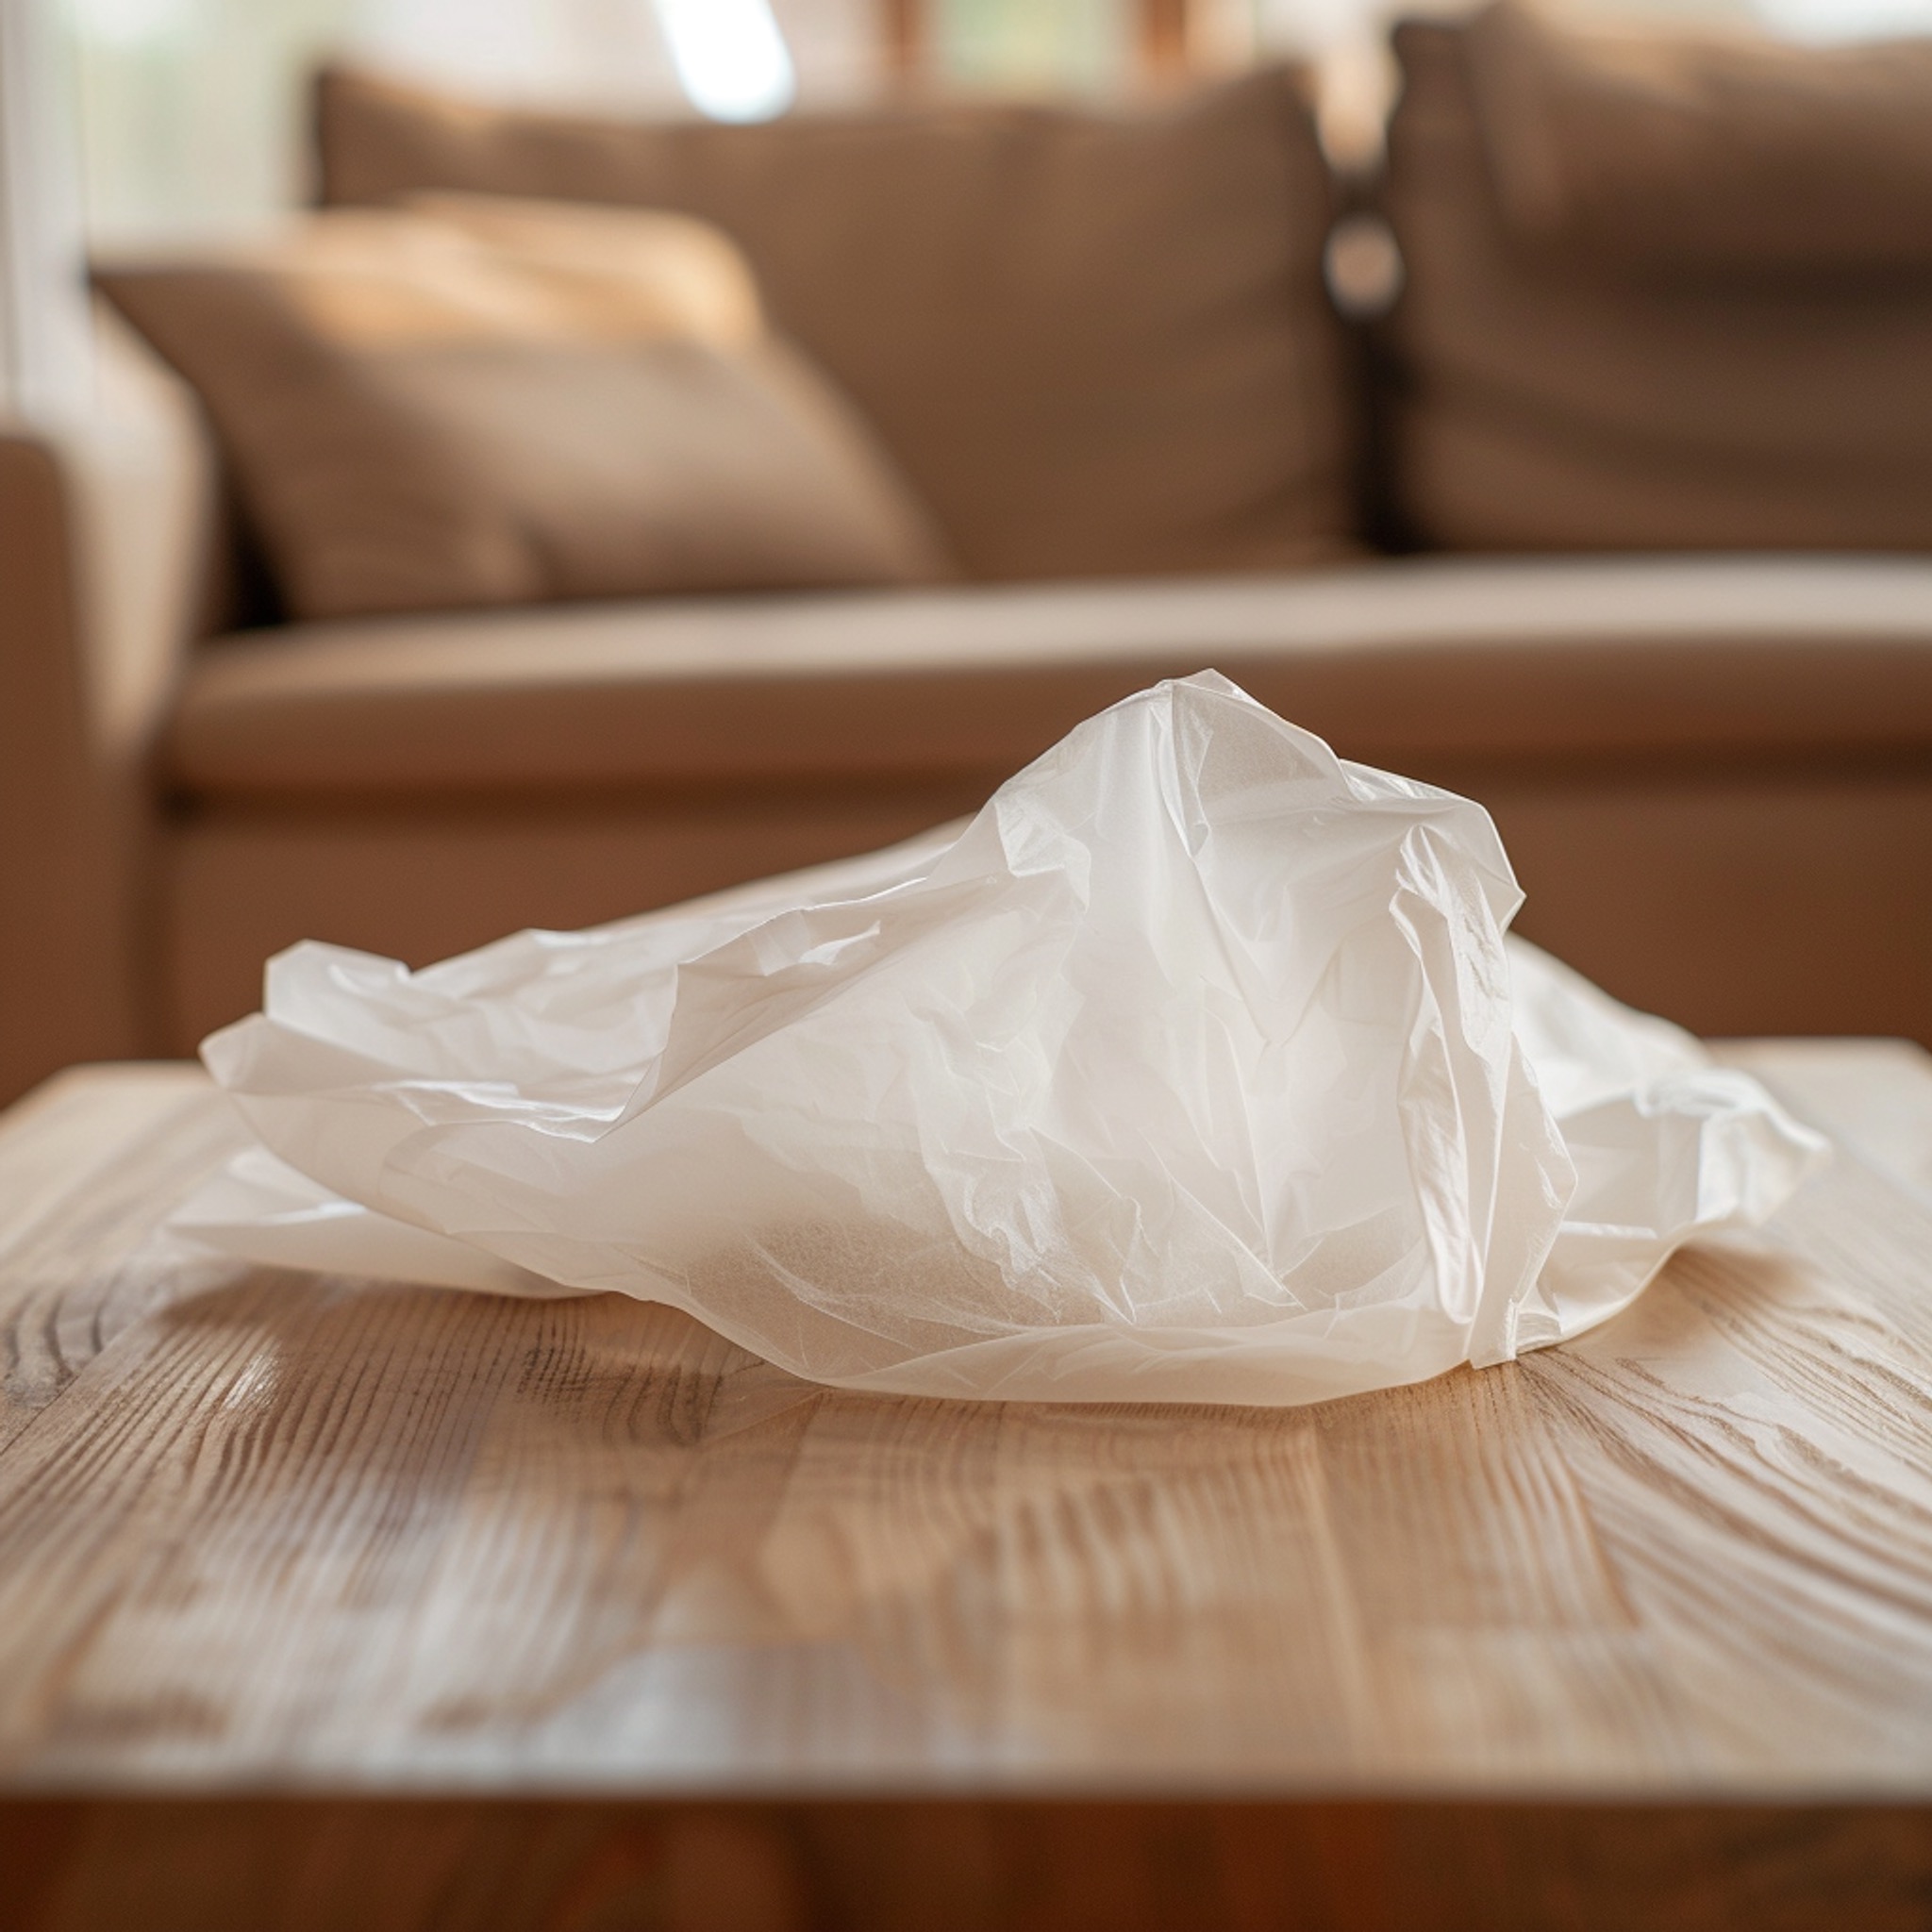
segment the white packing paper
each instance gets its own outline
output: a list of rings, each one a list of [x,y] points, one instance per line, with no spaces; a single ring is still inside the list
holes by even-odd
[[[1824,1155],[1824,1143],[1676,1027],[1631,1011],[1504,930],[1522,898],[1488,814],[1445,791],[1346,761],[1211,672],[1148,690],[1087,722],[997,791],[976,817],[905,845],[582,933],[527,932],[417,973],[377,957],[306,942],[269,963],[264,1012],[210,1037],[202,1053],[260,1140],[175,1218],[196,1239],[258,1261],[506,1292],[612,1291],[675,1306],[791,1373],[841,1387],[976,1398],[1300,1404],[1495,1362],[1579,1333],[1624,1307],[1682,1241],[1768,1216]]]

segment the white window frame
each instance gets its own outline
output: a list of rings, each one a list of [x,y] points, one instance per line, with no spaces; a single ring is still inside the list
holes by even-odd
[[[0,0],[0,414],[31,424],[58,419],[85,407],[90,393],[90,341],[81,187],[71,84],[54,10],[56,0]]]

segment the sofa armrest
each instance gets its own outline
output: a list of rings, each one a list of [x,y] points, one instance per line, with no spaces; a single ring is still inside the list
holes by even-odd
[[[156,858],[151,746],[164,720],[203,597],[213,495],[213,459],[191,404],[152,371],[108,358],[97,408],[84,419],[46,430],[0,425],[0,1104],[70,1061],[155,1052],[159,1041],[148,913]]]

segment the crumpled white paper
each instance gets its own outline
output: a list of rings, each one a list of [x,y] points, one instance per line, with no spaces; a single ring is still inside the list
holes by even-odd
[[[210,1037],[203,1056],[261,1140],[176,1219],[201,1240],[262,1261],[512,1292],[608,1290],[675,1306],[788,1371],[843,1387],[967,1397],[1295,1404],[1417,1380],[1569,1338],[1624,1307],[1683,1240],[1767,1216],[1823,1155],[1824,1144],[1675,1027],[1631,1011],[1503,930],[1522,898],[1488,814],[1442,791],[1348,762],[1211,673],[1151,689],[1090,721],[998,791],[975,818],[906,845],[583,933],[527,932],[424,971],[325,944],[303,943],[270,962],[265,1012]]]

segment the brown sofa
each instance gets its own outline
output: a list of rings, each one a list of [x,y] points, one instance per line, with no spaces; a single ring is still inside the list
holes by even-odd
[[[256,1002],[263,957],[308,934],[425,961],[523,924],[579,925],[896,838],[963,809],[1089,711],[1158,676],[1214,664],[1346,754],[1462,789],[1491,807],[1530,897],[1519,925],[1618,992],[1707,1031],[1932,1032],[1931,445],[1840,436],[1827,462],[1798,430],[1843,411],[1783,410],[1786,443],[1764,455],[1765,390],[1726,402],[1691,364],[1740,330],[1843,392],[1848,342],[1932,326],[1925,281],[1838,274],[1831,294],[1610,276],[1512,236],[1481,150],[1479,64],[1455,28],[1405,37],[1413,83],[1393,125],[1385,200],[1409,267],[1404,299],[1372,343],[1351,339],[1319,291],[1330,200],[1306,112],[1277,76],[1134,117],[951,109],[758,128],[634,128],[475,109],[341,75],[323,92],[325,184],[338,201],[436,188],[655,203],[713,218],[743,242],[782,321],[861,403],[941,521],[966,579],[934,588],[691,598],[234,627],[246,574],[209,438],[181,388],[135,355],[99,419],[68,433],[0,436],[0,1094],[75,1057],[178,1051]],[[1381,498],[1443,555],[1371,556],[1359,475],[1379,448]],[[1708,404],[1684,448],[1682,395]]]

